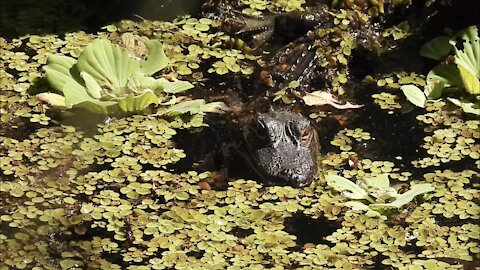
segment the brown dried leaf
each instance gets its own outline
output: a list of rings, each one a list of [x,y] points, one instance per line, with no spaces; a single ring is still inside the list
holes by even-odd
[[[344,104],[340,104],[340,101],[334,96],[330,93],[322,91],[315,91],[311,93],[308,93],[302,98],[307,106],[317,106],[330,105],[338,109],[353,109],[362,107],[364,105],[353,104],[349,102],[348,102]]]

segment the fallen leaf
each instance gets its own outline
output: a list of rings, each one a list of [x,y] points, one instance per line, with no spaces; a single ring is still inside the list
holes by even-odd
[[[217,101],[219,102],[213,102],[205,104],[203,108],[202,109],[203,112],[220,113],[224,113],[228,111],[230,111],[230,109],[225,103],[221,102]]]
[[[65,97],[58,94],[52,93],[41,93],[36,95],[36,98],[41,101],[44,102],[53,107],[65,107]]]
[[[364,105],[353,104],[349,102],[342,104],[340,102],[337,98],[330,93],[322,91],[315,91],[311,93],[308,93],[302,98],[306,105],[311,106],[317,106],[330,105],[338,109],[353,109],[362,107]]]

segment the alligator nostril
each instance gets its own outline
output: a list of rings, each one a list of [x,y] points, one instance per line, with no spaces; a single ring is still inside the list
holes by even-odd
[[[295,176],[294,170],[290,168],[289,168],[282,170],[282,174],[290,178],[294,176]]]

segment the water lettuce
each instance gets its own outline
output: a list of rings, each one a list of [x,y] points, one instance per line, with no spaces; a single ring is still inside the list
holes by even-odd
[[[352,200],[344,204],[356,211],[365,211],[367,216],[386,216],[393,211],[401,208],[413,200],[417,196],[434,190],[434,187],[430,184],[420,184],[412,185],[408,191],[399,195],[394,187],[390,187],[389,175],[383,174],[373,177],[364,177],[362,184],[357,184],[343,177],[335,175],[328,175],[325,177],[328,185],[337,191],[342,193],[346,197]]]
[[[58,55],[53,55],[48,58],[47,64],[44,68],[46,73],[46,79],[57,93],[40,93],[37,97],[55,107],[82,108],[91,112],[103,114],[128,113],[141,111],[151,105],[157,105],[165,99],[166,95],[179,93],[194,87],[187,81],[171,81],[164,78],[155,79],[151,76],[168,65],[168,60],[163,49],[163,45],[158,41],[145,38],[143,40],[148,50],[148,56],[144,60],[131,56],[127,50],[113,44],[107,39],[97,39],[88,44],[77,60],[68,56]]]
[[[459,99],[452,97],[446,98],[457,106],[461,107],[464,112],[477,115],[480,115],[480,103],[478,97],[480,93],[480,40],[477,26],[470,26],[452,37],[442,36],[436,38],[426,43],[420,51],[420,54],[425,57],[440,61],[452,54],[454,61],[444,61],[433,68],[427,75],[427,84],[423,90],[413,85],[403,85],[401,89],[409,101],[419,107],[424,107],[425,102],[429,99],[436,99],[440,98],[445,90],[463,89],[471,97],[466,97]]]

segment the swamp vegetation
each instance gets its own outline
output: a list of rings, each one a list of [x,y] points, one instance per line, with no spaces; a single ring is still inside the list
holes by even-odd
[[[198,14],[182,15],[166,21],[116,17],[108,1],[24,0],[1,2],[0,31],[0,270],[13,269],[356,269],[480,269],[480,207],[479,80],[480,74],[479,7],[477,1],[339,0],[264,0],[206,1]],[[226,171],[222,162],[206,167],[188,145],[210,145],[207,133],[242,134],[243,121],[273,108],[302,113],[318,132],[321,145],[317,172],[311,184],[301,188],[266,184],[238,162]],[[227,143],[240,143],[233,134]],[[291,65],[292,58],[307,61]]]

